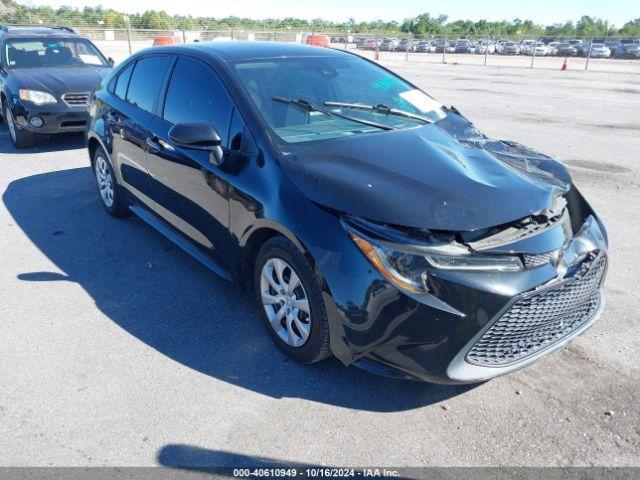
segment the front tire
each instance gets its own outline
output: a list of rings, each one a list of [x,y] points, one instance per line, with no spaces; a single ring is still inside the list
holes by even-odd
[[[12,113],[8,103],[5,101],[3,116],[9,132],[11,140],[14,146],[19,149],[33,147],[35,144],[36,135],[33,133],[19,128],[16,124]]]
[[[121,194],[119,185],[110,162],[107,155],[100,146],[94,153],[92,161],[92,168],[98,189],[98,191],[102,205],[109,214],[115,217],[124,217],[128,216],[129,212],[128,206],[123,199]]]
[[[295,246],[286,238],[279,236],[271,239],[264,244],[258,254],[254,270],[254,288],[257,302],[267,329],[277,345],[287,356],[301,363],[309,364],[323,360],[331,354],[330,347],[329,324],[319,282],[309,262]]]

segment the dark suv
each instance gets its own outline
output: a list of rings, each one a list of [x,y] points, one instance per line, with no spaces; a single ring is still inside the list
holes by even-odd
[[[567,170],[553,159],[515,143],[489,139],[454,108],[447,108],[399,76],[362,57],[337,50],[271,42],[213,42],[151,49],[136,53],[104,80],[91,97],[88,148],[100,200],[109,214],[122,217],[132,212],[225,279],[235,280],[253,292],[265,324],[277,345],[295,360],[311,363],[333,354],[341,361],[388,375],[439,382],[477,382],[519,369],[554,351],[594,323],[604,308],[602,285],[607,264],[607,239],[603,225],[573,184]]]
[[[84,130],[88,119],[87,102],[90,93],[111,69],[113,61],[106,58],[90,40],[78,36],[72,28],[64,27],[29,28],[0,27],[0,94],[2,105],[2,115],[8,127],[12,142],[18,148],[32,147],[39,134],[50,134],[62,132],[79,132]]]

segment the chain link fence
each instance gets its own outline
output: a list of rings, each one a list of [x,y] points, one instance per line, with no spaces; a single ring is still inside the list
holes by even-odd
[[[370,34],[332,38],[334,47],[353,51],[380,61],[431,62],[447,64],[464,64],[481,66],[535,68],[569,70],[589,70],[640,73],[640,39],[610,36],[604,37],[561,37],[524,35],[508,36],[477,35],[473,36],[443,35],[418,36],[407,34]]]
[[[134,28],[127,19],[123,28],[102,28],[83,26],[74,27],[79,34],[89,38],[118,63],[135,52],[158,43],[184,43],[214,41],[273,41],[316,45],[346,50],[370,58],[385,62],[422,62],[502,67],[585,70],[640,73],[640,39],[611,36],[599,37],[572,37],[488,35],[463,36],[450,34],[421,36],[403,33],[378,32],[358,33],[331,30],[311,31],[295,30],[291,28],[271,29],[224,28],[195,30]]]

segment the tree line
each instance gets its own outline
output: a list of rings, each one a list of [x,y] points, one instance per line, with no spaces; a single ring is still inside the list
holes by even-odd
[[[140,29],[174,30],[226,30],[231,29],[262,30],[281,29],[362,33],[381,33],[404,32],[422,36],[435,35],[499,35],[578,36],[621,36],[640,37],[640,18],[629,21],[619,28],[602,19],[584,15],[575,23],[571,21],[549,25],[539,25],[530,20],[515,19],[511,21],[463,20],[450,21],[446,15],[432,16],[427,13],[400,22],[379,20],[371,22],[357,22],[352,17],[346,22],[333,22],[318,18],[311,20],[292,18],[257,20],[232,16],[223,18],[170,15],[164,11],[149,10],[145,12],[128,16],[130,27]],[[0,0],[0,23],[60,25],[105,28],[125,28],[127,15],[109,8],[97,7],[85,7],[81,9],[65,6],[55,9],[46,6],[34,7],[19,4],[12,0]]]

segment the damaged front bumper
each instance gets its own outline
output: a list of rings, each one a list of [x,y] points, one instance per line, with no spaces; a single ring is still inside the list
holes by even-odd
[[[555,220],[538,229],[528,230],[521,236],[512,226],[475,237],[465,245],[474,245],[476,254],[517,256],[523,262],[521,271],[465,271],[450,269],[429,268],[423,277],[425,291],[410,291],[399,286],[369,267],[367,282],[349,286],[351,299],[338,305],[342,325],[341,334],[350,351],[350,363],[378,374],[441,383],[470,383],[483,381],[524,367],[551,353],[585,330],[601,315],[605,304],[602,288],[607,266],[607,239],[604,227],[574,187],[566,196],[569,204]],[[372,239],[386,234],[386,239],[395,242],[407,234],[389,226],[366,229],[367,223],[347,218],[344,226]],[[416,242],[414,235],[406,243]],[[343,296],[336,292],[335,299]]]

